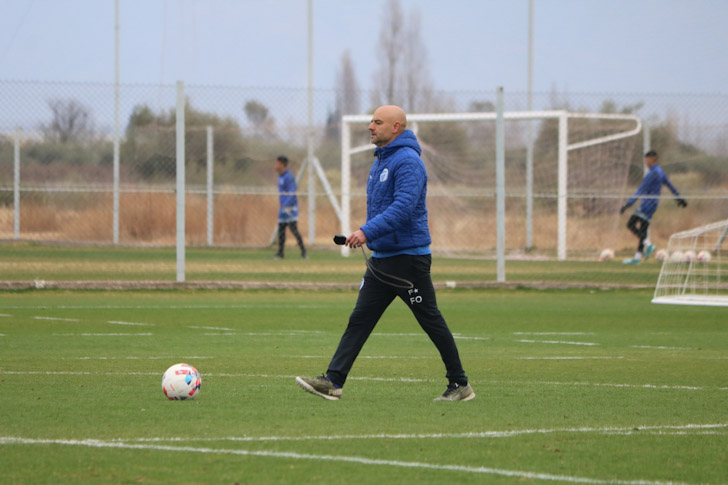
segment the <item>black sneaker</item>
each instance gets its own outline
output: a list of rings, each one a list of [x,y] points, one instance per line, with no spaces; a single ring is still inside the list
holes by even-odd
[[[311,378],[303,377],[296,377],[296,381],[300,387],[309,392],[328,400],[339,400],[342,394],[342,388],[336,388],[331,381],[323,375]]]
[[[434,399],[434,401],[467,401],[475,398],[475,394],[470,384],[463,386],[456,383],[450,383],[443,395]]]

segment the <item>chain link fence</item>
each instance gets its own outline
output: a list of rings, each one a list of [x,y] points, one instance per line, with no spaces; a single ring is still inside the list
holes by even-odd
[[[319,178],[299,177],[300,228],[309,245],[326,245],[341,226],[330,197],[341,199],[341,97],[334,90],[315,90],[313,133],[308,132],[308,92],[304,89],[186,86],[186,244],[259,248],[270,245],[277,218],[277,177],[272,166],[277,155],[286,154],[296,175],[306,163],[307,137],[312,136],[316,160],[334,192],[328,195]],[[576,113],[631,113],[639,116],[645,129],[635,137],[569,152],[568,233],[569,259],[595,259],[604,247],[631,254],[637,244],[617,210],[639,184],[644,173],[642,158],[646,146],[660,152],[660,164],[690,205],[681,211],[669,200],[663,201],[651,227],[651,239],[663,247],[672,233],[728,217],[728,95],[588,94],[590,93],[535,93],[532,110],[565,110]],[[64,243],[113,244],[114,84],[0,81],[0,239]],[[175,241],[175,85],[120,85],[118,244],[172,246]],[[458,122],[416,126],[430,178],[428,202],[434,251],[489,256],[495,252],[495,124]],[[507,253],[509,257],[556,257],[557,131],[553,120],[509,122],[506,126]],[[458,113],[494,111],[495,89],[491,91],[429,93],[413,112],[443,112]],[[373,152],[366,150],[354,157],[352,168],[352,223],[357,227],[365,218],[364,187]],[[626,129],[611,122],[569,121],[569,144]],[[505,111],[527,111],[527,93],[505,93]],[[528,139],[533,140],[532,182],[527,182]],[[353,133],[354,142],[364,145],[368,138],[365,125]],[[369,107],[374,93],[360,91],[357,105]],[[212,162],[211,193],[208,184],[208,159]],[[527,221],[528,204],[532,204],[532,223]]]

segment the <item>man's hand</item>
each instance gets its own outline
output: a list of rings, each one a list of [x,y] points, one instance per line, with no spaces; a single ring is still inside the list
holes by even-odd
[[[687,207],[688,204],[687,203],[683,198],[677,198],[676,201],[678,207],[683,208]]]
[[[629,206],[625,204],[625,205],[622,206],[619,211],[620,213],[620,215],[625,213],[624,212],[628,209]]]
[[[360,229],[350,235],[346,240],[345,245],[352,248],[357,248],[363,246],[367,242],[367,238],[363,231]]]

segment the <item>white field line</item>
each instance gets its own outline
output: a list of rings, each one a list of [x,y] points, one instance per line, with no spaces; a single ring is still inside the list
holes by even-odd
[[[612,357],[608,356],[595,356],[591,357],[585,356],[586,357],[570,356],[553,356],[549,357],[523,357],[515,359],[517,360],[614,360],[625,359],[621,356],[616,356]]]
[[[555,344],[567,345],[590,346],[596,346],[601,345],[597,343],[587,342],[560,341],[546,340],[536,340],[520,339],[515,342],[528,343]]]
[[[188,326],[188,328],[195,329],[213,330],[224,331],[233,331],[234,329],[223,327],[203,326]]]
[[[305,309],[326,309],[331,308],[330,305],[286,305],[284,302],[279,304],[208,304],[186,305],[30,305],[26,306],[18,305],[0,305],[0,309],[5,310],[37,310],[60,309],[151,309],[236,309],[264,308],[278,309],[282,308]]]
[[[291,330],[285,330],[277,332],[245,332],[238,335],[244,335],[247,337],[288,337],[292,336],[296,337],[300,337],[304,333]],[[319,334],[329,333],[331,332],[319,332]]]
[[[80,357],[64,359],[62,360],[183,360],[193,360],[214,359],[214,357],[200,356],[162,356],[156,357],[120,356],[113,357],[109,356],[98,356],[94,357],[88,356]]]
[[[594,335],[594,332],[513,332],[514,335],[526,335],[547,336],[551,335],[566,336]]]
[[[80,320],[79,319],[71,318],[51,317],[39,316],[33,316],[32,318],[36,320],[58,321],[71,322],[80,322]]]
[[[647,349],[668,350],[696,350],[692,348],[678,347],[656,346],[639,346],[633,345],[632,348],[643,349]]]
[[[200,335],[205,336],[232,336],[237,335],[233,332],[225,332],[213,333],[209,332],[207,333],[203,333]]]
[[[108,324],[118,325],[135,326],[154,326],[154,324],[146,323],[135,322],[117,321],[107,321]]]
[[[0,313],[0,317],[12,317],[12,315],[8,314]]]
[[[405,356],[369,356],[359,355],[356,359],[362,359],[385,360],[389,359],[396,360],[430,360],[433,358],[429,357]],[[289,358],[312,359],[329,359],[332,357],[330,356],[303,355],[301,356],[289,356]]]
[[[4,334],[0,334],[0,338],[1,337],[7,336]]]
[[[642,384],[630,384],[608,383],[573,382],[554,382],[546,381],[544,382],[534,382],[534,384],[544,385],[567,386],[586,386],[601,387],[624,388],[660,389],[671,390],[704,390],[707,388],[696,386],[666,385]],[[728,388],[716,388],[719,390],[728,390]]]
[[[513,477],[549,481],[555,481],[573,483],[635,485],[663,485],[676,482],[670,482],[643,480],[616,480],[551,474],[517,470],[511,470],[487,467],[478,467],[454,465],[444,465],[418,462],[365,458],[367,457],[332,455],[319,455],[293,452],[206,448],[198,447],[136,444],[97,440],[61,440],[33,439],[14,437],[0,437],[0,444],[80,446],[94,448],[106,448],[163,451],[188,453],[213,454],[220,454],[304,460],[342,462],[380,466],[387,466],[401,468],[415,468],[442,471],[448,471]]]
[[[93,337],[110,337],[133,336],[153,336],[153,333],[64,333],[66,334],[59,333],[55,333],[51,335],[58,336],[70,336]]]
[[[382,337],[426,337],[426,333],[422,332],[414,333],[387,333],[375,332],[371,334],[371,336]],[[472,337],[464,336],[455,332],[452,336],[456,339],[461,340],[490,340],[490,337]]]
[[[728,387],[710,387],[675,385],[633,384],[611,383],[576,382],[532,381],[484,381],[483,384],[532,385],[559,386],[586,386],[620,388],[650,389],[671,390],[692,391],[709,390],[728,391]],[[2,370],[3,374],[18,375],[93,375],[116,376],[125,375],[148,376],[158,376],[159,372],[88,372],[66,371],[22,371]],[[297,375],[277,375],[234,373],[202,373],[203,377],[242,378],[281,379],[294,379]],[[435,382],[435,380],[427,378],[389,378],[364,376],[360,377],[351,376],[346,380],[353,381],[392,382]],[[196,357],[178,357],[182,360],[191,360]]]
[[[432,439],[494,439],[533,435],[562,434],[596,434],[641,435],[641,433],[660,433],[703,434],[707,432],[725,435],[728,430],[728,423],[715,423],[711,424],[696,424],[653,426],[611,427],[550,428],[540,429],[506,430],[457,433],[396,434],[392,433],[353,435],[276,436],[266,436],[258,437],[250,436],[211,438],[187,437],[162,437],[113,440],[120,442],[219,442],[223,441],[240,442],[291,441],[328,441],[351,440],[409,440]]]

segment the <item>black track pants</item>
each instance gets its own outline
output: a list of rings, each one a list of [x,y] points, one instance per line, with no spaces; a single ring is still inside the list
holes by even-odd
[[[284,254],[284,250],[286,238],[286,234],[285,232],[286,226],[288,226],[296,240],[299,247],[303,254],[305,251],[305,247],[301,236],[298,230],[297,225],[297,221],[291,221],[286,223],[284,222],[279,222],[278,229],[278,254],[282,256]]]
[[[401,255],[389,258],[370,258],[379,278],[401,286],[406,285],[398,280],[391,280],[379,272],[387,273],[411,281],[414,285],[413,289],[396,288],[381,281],[374,276],[370,269],[366,271],[354,310],[350,316],[349,322],[327,371],[327,375],[334,384],[343,386],[357,356],[385,310],[397,296],[407,304],[421,326],[439,351],[446,369],[446,376],[449,381],[464,385],[469,381],[462,367],[458,351],[453,336],[437,306],[436,297],[430,274],[431,255]]]
[[[639,239],[638,247],[637,251],[642,253],[644,249],[644,242],[647,236],[649,224],[650,222],[635,214],[633,214],[628,221],[627,224],[628,229]]]

